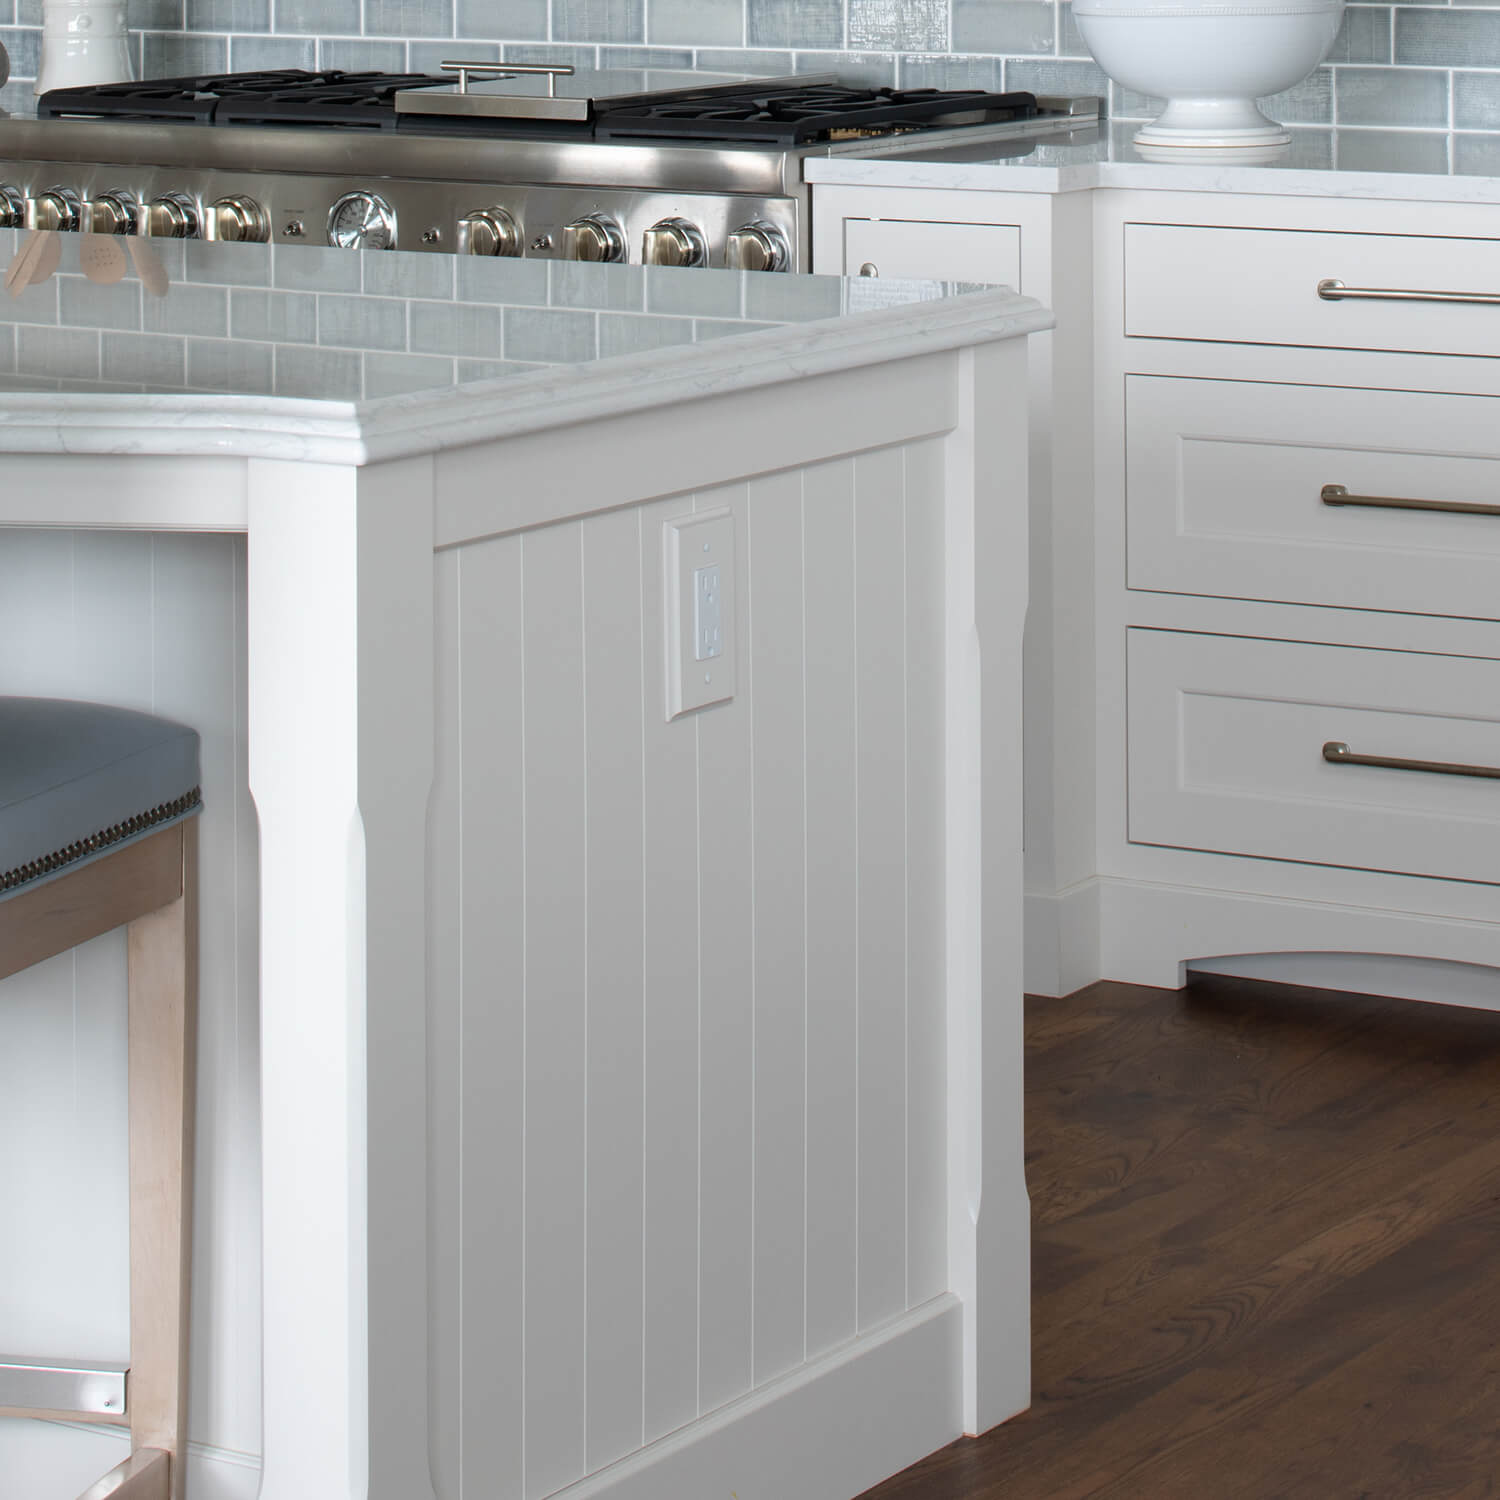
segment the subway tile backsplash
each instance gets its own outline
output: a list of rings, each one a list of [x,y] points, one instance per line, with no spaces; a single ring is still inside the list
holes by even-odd
[[[853,80],[914,86],[1009,88],[1106,95],[1116,119],[1149,118],[1159,104],[1109,84],[1083,47],[1067,0],[127,0],[137,67],[145,74],[294,67],[431,71],[454,53],[490,60],[570,62],[576,66],[665,66],[754,72],[833,71]],[[1351,3],[1329,59],[1308,81],[1272,102],[1287,123],[1324,124],[1374,132],[1495,130],[1500,124],[1500,5]],[[10,55],[13,79],[0,102],[25,105],[39,59],[40,0],[0,0],[0,39]],[[1426,139],[1408,142],[1407,154],[1432,151]]]

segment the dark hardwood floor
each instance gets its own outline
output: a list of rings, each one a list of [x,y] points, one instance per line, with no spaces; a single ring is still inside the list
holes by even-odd
[[[861,1500],[1145,1500],[1362,1500],[1500,1496],[1500,1014],[1222,979],[1203,979],[1181,993],[1103,983],[1066,1000],[1027,1003],[1027,1159],[1033,1210],[1033,1408],[981,1438],[956,1443],[871,1491]]]

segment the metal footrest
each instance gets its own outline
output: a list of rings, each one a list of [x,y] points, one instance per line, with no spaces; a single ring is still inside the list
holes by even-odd
[[[9,1408],[101,1415],[118,1418],[126,1413],[128,1364],[101,1361],[87,1362],[0,1355],[0,1409]]]

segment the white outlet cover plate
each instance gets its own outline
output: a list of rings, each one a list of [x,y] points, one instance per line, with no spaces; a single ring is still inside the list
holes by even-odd
[[[727,507],[672,519],[663,524],[663,570],[666,661],[665,708],[668,720],[734,697],[736,656],[735,621],[738,582],[735,569],[735,527],[733,514]],[[720,568],[721,654],[708,660],[696,660],[694,594],[697,571],[714,565]]]

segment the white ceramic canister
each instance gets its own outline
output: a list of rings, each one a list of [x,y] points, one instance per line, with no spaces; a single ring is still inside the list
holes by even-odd
[[[40,67],[34,91],[39,94],[57,88],[127,81],[133,77],[126,23],[126,0],[44,0]]]

